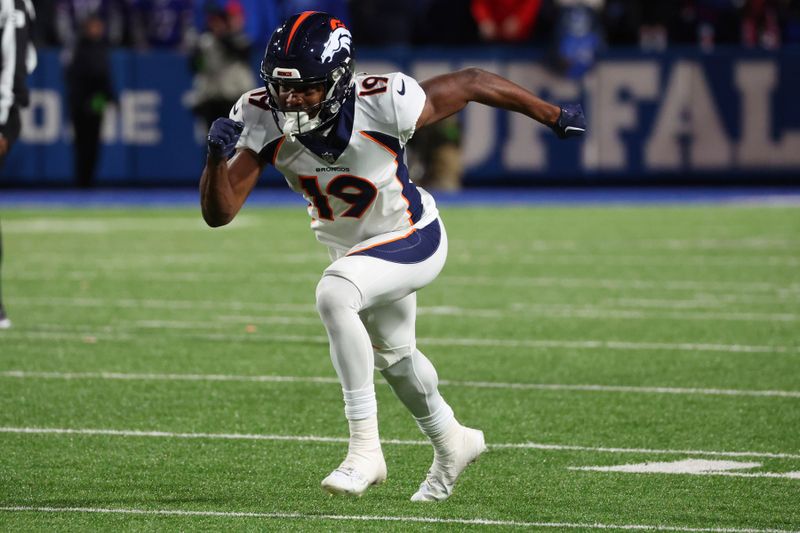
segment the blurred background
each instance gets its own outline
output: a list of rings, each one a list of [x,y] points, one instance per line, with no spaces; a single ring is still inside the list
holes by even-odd
[[[22,132],[1,173],[0,187],[196,186],[204,161],[206,132],[210,121],[226,112],[241,93],[258,85],[257,68],[271,32],[285,16],[308,9],[329,11],[346,22],[354,35],[358,71],[377,73],[401,70],[419,79],[468,66],[478,66],[506,77],[553,102],[584,104],[590,133],[578,142],[559,142],[550,131],[522,116],[473,104],[457,116],[418,133],[411,146],[410,164],[415,180],[437,190],[490,185],[797,184],[800,163],[800,61],[800,0],[344,0],[334,1],[239,0],[34,0],[37,16],[34,32],[40,63],[30,79],[30,105],[22,114]],[[282,179],[270,168],[261,186]]]

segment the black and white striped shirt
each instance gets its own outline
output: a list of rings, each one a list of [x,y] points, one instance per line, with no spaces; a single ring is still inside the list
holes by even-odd
[[[11,108],[15,105],[22,107],[28,105],[28,91],[26,78],[35,68],[37,59],[35,50],[32,43],[32,24],[35,17],[35,13],[31,0],[0,0],[0,127],[6,124]]]

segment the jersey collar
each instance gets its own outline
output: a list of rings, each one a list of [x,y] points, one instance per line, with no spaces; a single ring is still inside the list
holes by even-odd
[[[297,139],[308,149],[328,164],[332,166],[348,146],[353,129],[356,91],[352,91],[344,103],[330,130],[325,134],[317,134],[313,133],[298,136]]]

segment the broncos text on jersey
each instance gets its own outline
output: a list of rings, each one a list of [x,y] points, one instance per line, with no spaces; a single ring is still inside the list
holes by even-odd
[[[339,254],[364,245],[367,240],[395,233],[399,236],[427,225],[439,216],[433,198],[410,180],[405,160],[405,146],[412,136],[425,102],[425,92],[414,79],[400,72],[381,75],[360,75],[356,77],[354,90],[343,106],[330,128],[321,134],[317,132],[296,137],[290,142],[281,130],[283,118],[277,125],[267,104],[266,89],[255,89],[244,94],[231,110],[230,118],[244,122],[244,128],[236,149],[247,148],[258,154],[262,161],[273,165],[282,173],[291,189],[303,195],[309,203],[308,210],[317,239]]]

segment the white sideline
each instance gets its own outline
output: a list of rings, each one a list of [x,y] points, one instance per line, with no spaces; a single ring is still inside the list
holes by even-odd
[[[606,349],[613,350],[631,350],[701,352],[756,353],[772,354],[781,353],[797,354],[800,348],[784,346],[690,343],[643,342],[588,340],[569,341],[565,340],[529,339],[524,340],[481,338],[422,337],[417,339],[419,345],[460,346],[471,347],[542,348]],[[109,327],[99,326],[96,331],[22,331],[18,329],[2,332],[5,338],[22,338],[32,340],[46,340],[53,339],[74,340],[84,342],[95,342],[99,339],[106,340],[138,340],[132,333],[109,332]],[[211,333],[170,333],[176,337],[223,341],[250,341],[328,344],[328,336],[316,335],[274,335],[254,333],[241,334]],[[39,327],[63,328],[59,324],[38,324]]]
[[[601,392],[689,395],[708,395],[731,396],[800,398],[800,391],[697,388],[626,386],[579,384],[548,384],[445,380],[439,380],[440,385],[456,387],[496,389]],[[317,376],[241,375],[205,374],[148,373],[98,372],[55,372],[12,370],[0,371],[0,377],[25,379],[29,378],[40,379],[62,379],[66,380],[79,379],[163,381],[253,382],[339,384],[338,378]]]
[[[7,512],[73,513],[121,514],[156,516],[175,516],[272,519],[327,520],[366,522],[399,522],[437,524],[479,525],[512,527],[574,529],[605,529],[684,532],[689,533],[798,533],[786,530],[745,528],[715,528],[634,524],[572,523],[546,522],[533,522],[476,518],[438,518],[414,516],[308,514],[288,512],[250,512],[159,509],[66,507],[3,506],[0,511]]]
[[[286,441],[348,444],[349,439],[344,437],[329,437],[309,435],[286,435],[219,433],[190,433],[155,431],[79,428],[0,427],[0,433],[17,434],[106,436],[168,438],[226,440]],[[550,451],[583,451],[620,454],[625,453],[648,455],[693,455],[723,457],[743,457],[785,459],[800,459],[800,454],[744,451],[735,452],[719,451],[601,447],[524,442],[522,443],[487,443],[489,449],[532,449]],[[430,446],[428,441],[419,440],[381,439],[382,444],[391,445]]]

